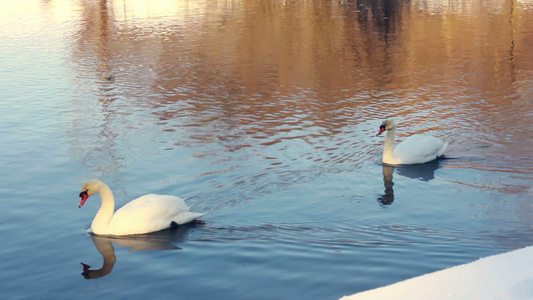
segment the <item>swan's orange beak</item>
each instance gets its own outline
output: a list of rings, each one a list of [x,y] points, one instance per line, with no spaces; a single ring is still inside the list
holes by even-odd
[[[89,191],[83,191],[85,192],[81,192],[79,195],[81,199],[79,206],[79,208],[81,208],[89,197],[88,192]]]
[[[375,135],[378,136],[386,130],[386,126],[385,125],[381,125],[380,128],[379,132]]]

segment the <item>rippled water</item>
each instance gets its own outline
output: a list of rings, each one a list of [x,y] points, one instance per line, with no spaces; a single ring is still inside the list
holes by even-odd
[[[60,1],[2,1],[0,12],[0,152],[0,232],[2,237],[0,286],[5,299],[79,299],[101,297],[217,299],[334,299],[533,243],[533,177],[531,120],[533,116],[533,6],[527,1],[383,1]],[[99,205],[97,197],[78,210],[78,194],[84,181],[97,177],[111,185],[119,205],[148,192],[184,196],[194,211],[207,211],[202,223],[149,235],[125,239],[92,238],[86,231]],[[379,162],[384,138],[375,136],[382,119],[393,118],[398,124],[397,141],[415,133],[430,133],[451,143],[444,160],[419,166],[385,167]],[[79,262],[92,266],[89,273]]]

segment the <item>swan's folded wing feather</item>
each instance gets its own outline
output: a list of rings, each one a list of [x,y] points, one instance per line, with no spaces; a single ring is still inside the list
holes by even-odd
[[[445,145],[440,139],[432,136],[418,134],[420,135],[414,135],[407,138],[395,147],[394,152],[394,158],[402,164],[411,164],[428,162],[435,159],[443,153],[447,146],[447,142]]]
[[[173,219],[183,214],[188,215],[189,208],[181,198],[168,195],[163,195],[149,194],[133,200],[116,211],[109,224],[109,229],[116,234],[133,234],[153,232],[169,228]],[[186,216],[184,220],[188,219]]]

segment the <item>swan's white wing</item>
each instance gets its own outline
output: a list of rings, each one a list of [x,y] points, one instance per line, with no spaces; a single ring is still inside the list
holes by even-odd
[[[184,200],[178,197],[167,195],[163,195],[149,194],[133,200],[116,211],[110,222],[109,227],[110,234],[120,235],[129,234],[136,234],[153,232],[165,229],[170,227],[172,221],[181,224],[189,222],[199,217],[204,214],[189,213],[189,209]]]
[[[394,157],[398,164],[410,164],[423,163],[431,161],[442,155],[449,144],[435,137],[427,135],[414,135],[407,138],[395,147],[394,152]]]

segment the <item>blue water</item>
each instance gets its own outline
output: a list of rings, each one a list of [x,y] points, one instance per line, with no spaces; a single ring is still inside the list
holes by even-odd
[[[212,5],[208,1],[151,7],[141,0],[114,4],[63,1],[0,3],[0,90],[0,234],[2,238],[0,287],[4,299],[172,298],[205,299],[332,299],[533,244],[532,136],[533,62],[530,52],[533,46],[533,6],[518,1],[510,11],[503,0],[477,6],[432,6],[417,2],[387,6],[362,2],[284,4],[267,1]],[[98,197],[91,197],[82,209],[78,209],[80,187],[91,178],[99,178],[111,186],[119,206],[146,193],[172,194],[185,198],[193,211],[206,212],[202,222],[155,234],[123,239],[92,237],[87,231],[100,203]],[[379,163],[384,139],[375,136],[382,119],[393,118],[398,124],[398,141],[413,133],[431,133],[451,143],[444,160],[419,166],[387,167]],[[107,266],[90,280],[84,279],[81,261],[95,270]]]

